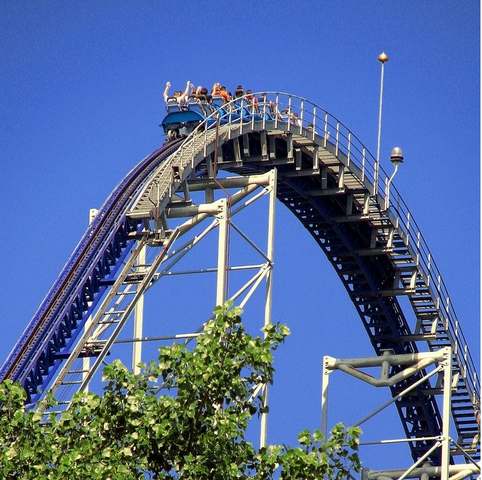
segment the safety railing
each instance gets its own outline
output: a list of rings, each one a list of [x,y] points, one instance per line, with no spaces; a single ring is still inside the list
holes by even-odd
[[[259,92],[252,95],[233,99],[214,111],[187,136],[170,162],[176,162],[177,155],[189,158],[189,151],[193,163],[195,153],[194,140],[201,138],[206,155],[208,132],[223,125],[239,126],[240,134],[249,125],[262,129],[268,128],[305,136],[321,142],[322,147],[330,148],[337,157],[342,156],[354,175],[366,186],[381,209],[386,211],[398,228],[412,254],[438,308],[440,322],[448,333],[461,374],[466,380],[467,387],[474,403],[479,401],[479,382],[475,365],[445,284],[424,237],[408,207],[394,185],[389,186],[389,176],[357,136],[333,115],[305,98],[282,92]],[[390,205],[385,204],[388,188],[390,188]]]

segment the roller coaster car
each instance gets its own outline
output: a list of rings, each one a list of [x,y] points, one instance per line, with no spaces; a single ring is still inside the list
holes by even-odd
[[[203,121],[205,117],[212,112],[208,111],[204,105],[197,102],[190,102],[186,105],[181,106],[178,104],[176,99],[168,99],[167,104],[167,114],[162,121],[161,125],[166,135],[168,141],[187,136],[193,131],[193,129]]]
[[[214,112],[218,110],[221,124],[227,123],[228,118],[232,121],[242,120],[243,122],[250,121],[253,116],[255,120],[261,120],[262,116],[258,113],[254,113],[250,106],[239,101],[226,107],[223,98],[214,96],[210,103],[191,100],[185,105],[179,105],[176,98],[172,97],[167,100],[167,114],[160,125],[163,128],[168,141],[180,138],[187,137],[197,126]],[[207,120],[208,126],[216,122],[216,118],[212,117]],[[266,114],[267,119],[272,117],[268,114]]]

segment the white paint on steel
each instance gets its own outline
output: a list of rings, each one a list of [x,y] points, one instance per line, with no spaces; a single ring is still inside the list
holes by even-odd
[[[86,356],[82,360],[82,379],[85,380],[85,378],[90,368],[90,358]],[[91,208],[90,210],[89,208],[89,224],[90,226],[98,214],[99,210],[95,208]],[[86,321],[84,328],[84,334],[88,329],[92,320],[92,316],[89,316]],[[86,391],[88,391],[88,384],[86,387]]]
[[[227,290],[227,270],[229,254],[229,208],[226,197],[219,201],[220,211],[217,217],[219,222],[218,249],[217,276],[216,299],[216,305],[220,306],[224,304],[226,300]]]
[[[142,294],[136,303],[134,309],[134,321],[133,338],[141,338],[143,334],[144,299],[144,295]],[[139,374],[141,370],[139,365],[142,360],[142,342],[133,342],[132,361],[132,369],[134,374]],[[139,269],[144,270],[146,267],[146,247],[145,244],[138,254],[137,265]]]
[[[452,347],[446,347],[442,349],[444,356],[442,363],[443,367],[443,401],[442,424],[442,437],[441,460],[441,480],[449,480],[450,450],[450,419],[451,403],[452,381]]]
[[[275,230],[275,213],[277,194],[277,170],[273,169],[270,176],[269,189],[268,225],[267,246],[266,255],[268,262],[268,269],[266,277],[266,294],[265,301],[264,328],[272,324],[272,307],[273,285],[274,240]],[[263,390],[263,411],[260,422],[260,448],[265,447],[267,442],[268,403],[269,391],[269,386],[265,384]]]
[[[365,478],[395,478],[402,480],[413,475],[418,466],[433,453],[437,448],[441,447],[441,459],[440,476],[441,480],[451,480],[450,424],[451,400],[451,393],[453,388],[452,355],[452,347],[445,347],[437,351],[412,354],[393,355],[386,352],[381,356],[373,357],[346,359],[337,359],[326,355],[323,359],[322,388],[322,433],[327,435],[327,410],[329,373],[335,370],[340,370],[376,387],[393,385],[434,363],[438,364],[436,368],[416,381],[397,395],[354,424],[354,426],[358,426],[376,415],[389,405],[408,393],[423,382],[428,380],[437,373],[443,372],[443,396],[442,435],[438,437],[430,437],[437,442],[420,457],[416,461],[412,466],[402,472],[374,472],[372,477],[370,473]],[[356,368],[381,367],[382,371],[380,379],[375,378]],[[365,442],[364,445],[381,445],[391,443],[398,443],[404,440],[396,439],[384,439],[379,441]],[[390,377],[388,375],[388,369],[390,365],[403,366],[406,368]],[[410,442],[427,440],[427,438],[411,438],[406,440]],[[421,474],[430,472],[424,470],[420,470]],[[460,471],[455,472],[458,477]]]

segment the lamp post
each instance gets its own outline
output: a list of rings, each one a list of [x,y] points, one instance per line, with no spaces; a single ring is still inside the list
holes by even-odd
[[[384,77],[384,65],[389,59],[388,55],[384,52],[378,55],[378,60],[381,64],[381,68],[380,91],[379,100],[378,123],[377,146],[376,161],[374,175],[374,194],[376,195],[378,192],[378,183],[380,163],[381,134],[382,112],[383,97]]]
[[[385,210],[389,209],[390,197],[390,187],[393,180],[398,170],[399,166],[403,163],[404,159],[403,152],[400,147],[394,147],[391,152],[390,159],[394,167],[393,173],[388,180],[386,184],[385,199]]]

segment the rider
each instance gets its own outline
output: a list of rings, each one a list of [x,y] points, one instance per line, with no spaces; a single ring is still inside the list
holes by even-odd
[[[215,82],[213,85],[211,93],[212,97],[221,96],[221,85],[219,82]]]
[[[191,89],[192,83],[188,80],[184,92],[180,91],[175,91],[173,96],[169,96],[169,92],[171,85],[171,81],[167,81],[165,87],[163,94],[163,97],[166,104],[168,104],[170,100],[175,100],[179,106],[183,106],[187,103],[187,99]]]
[[[220,87],[220,94],[223,98],[226,103],[230,101],[231,100],[231,96],[227,90],[226,85],[225,87],[224,85]]]
[[[235,93],[235,98],[239,98],[243,96],[244,96],[245,92],[243,87],[242,85],[238,85],[236,88]]]
[[[225,86],[221,86],[220,82],[216,82],[213,86],[212,91],[211,93],[212,97],[221,97],[225,103],[229,102],[230,98],[229,94]]]
[[[249,102],[256,112],[258,112],[259,107],[258,106],[258,99],[255,95],[254,97],[252,90],[247,90],[246,93],[246,98],[248,102]]]

